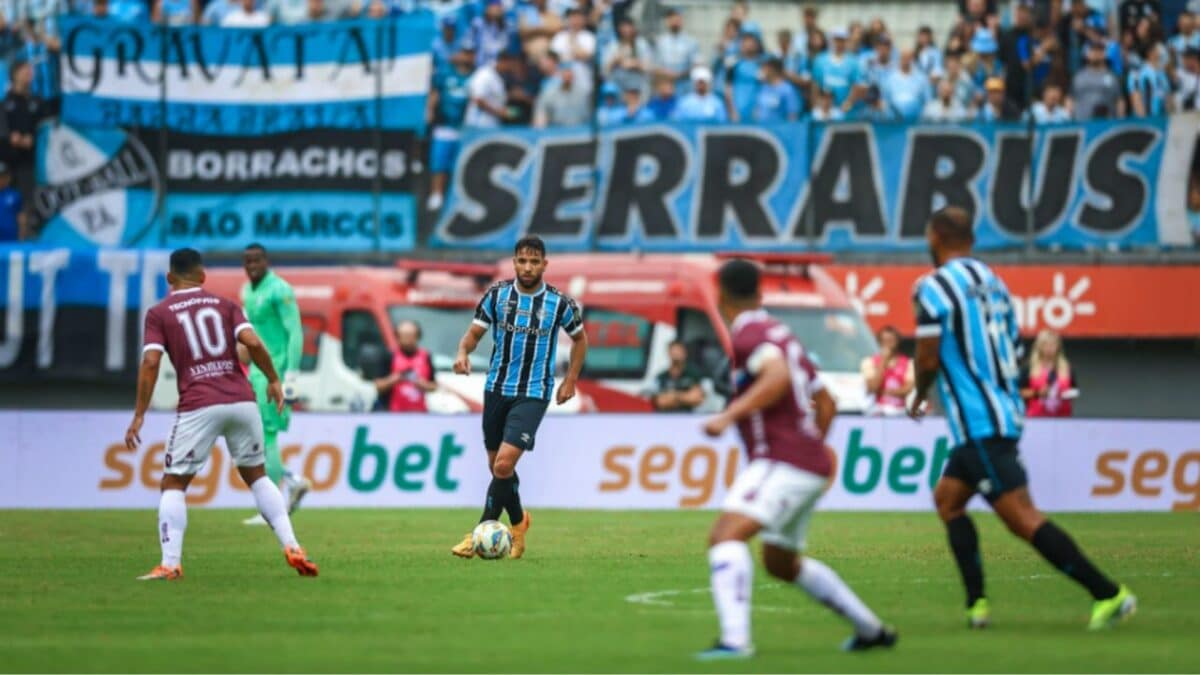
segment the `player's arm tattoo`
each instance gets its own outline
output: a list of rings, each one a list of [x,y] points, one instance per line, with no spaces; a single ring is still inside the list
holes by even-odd
[[[135,416],[142,417],[148,409],[156,386],[161,362],[162,352],[157,350],[149,350],[144,353],[138,374],[135,410]]]
[[[936,379],[940,368],[940,336],[933,336],[929,337],[918,337],[916,344],[916,354],[914,359],[915,381],[915,391],[918,399],[924,399],[927,395],[929,389]]]

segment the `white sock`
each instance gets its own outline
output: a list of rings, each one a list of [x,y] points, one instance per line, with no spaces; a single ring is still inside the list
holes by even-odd
[[[708,552],[711,574],[711,588],[719,619],[722,644],[734,647],[748,647],[750,643],[750,618],[753,563],[748,545],[741,541],[726,541],[711,547]]]
[[[181,565],[181,559],[184,535],[187,525],[187,510],[184,491],[174,489],[161,491],[158,515],[159,535],[162,552],[161,565],[166,566],[177,566]]]
[[[255,482],[251,487],[256,503],[261,514],[271,527],[283,547],[297,546],[298,542],[295,537],[285,503],[277,486],[264,476]]]
[[[882,627],[882,623],[878,618],[840,577],[834,570],[818,560],[804,556],[801,565],[801,571],[795,583],[815,599],[848,619],[853,624],[858,635],[869,638],[876,636]]]

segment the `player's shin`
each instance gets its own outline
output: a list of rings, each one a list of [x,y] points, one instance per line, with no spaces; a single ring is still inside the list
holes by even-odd
[[[282,547],[298,546],[283,498],[277,486],[268,476],[262,476],[251,485],[252,492],[260,513],[271,527]]]
[[[883,626],[881,621],[840,577],[835,571],[820,561],[806,556],[802,561],[800,573],[796,579],[796,584],[815,599],[846,618],[854,625],[856,633],[862,638],[870,638],[879,634]]]
[[[1108,599],[1118,595],[1119,587],[1097,569],[1078,547],[1069,535],[1047,520],[1037,529],[1032,538],[1031,543],[1046,560],[1087,589],[1096,600]]]
[[[176,489],[168,489],[161,492],[158,516],[159,528],[159,535],[162,552],[161,565],[169,567],[177,567],[181,565],[181,559],[184,535],[187,525],[187,511],[184,491]]]
[[[511,490],[506,508],[511,524],[516,525],[522,522],[524,518],[524,511],[521,502],[519,492],[519,476],[514,472],[511,478]]]
[[[514,477],[504,479],[493,477],[489,485],[484,508],[479,521],[498,520],[503,512],[509,507],[511,497],[515,494]]]
[[[949,544],[958,567],[966,590],[966,604],[968,608],[972,607],[980,598],[984,597],[984,580],[977,532],[971,518],[965,513],[946,522]]]
[[[730,647],[744,648],[750,646],[750,618],[753,563],[749,548],[745,541],[734,540],[717,543],[707,551],[710,565],[712,595],[719,619],[721,632],[721,643]]]

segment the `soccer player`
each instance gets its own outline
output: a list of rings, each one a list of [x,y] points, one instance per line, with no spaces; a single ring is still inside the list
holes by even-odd
[[[557,390],[556,401],[560,405],[573,398],[588,346],[579,307],[574,300],[542,281],[547,264],[545,246],[541,238],[530,236],[516,242],[513,259],[515,278],[491,285],[478,304],[472,324],[460,342],[454,367],[455,373],[470,374],[470,356],[485,333],[490,328],[494,344],[485,388],[482,421],[484,441],[491,478],[480,522],[498,519],[503,511],[508,512],[513,537],[510,558],[521,558],[525,550],[525,537],[531,523],[530,513],[522,508],[519,493],[519,478],[514,469],[523,454],[533,450],[536,434],[554,388],[554,369],[559,328],[572,338],[568,372]],[[470,533],[451,550],[454,555],[468,559],[474,555]]]
[[[249,378],[257,400],[265,434],[266,471],[270,479],[287,492],[288,513],[293,513],[312,486],[309,479],[298,477],[283,466],[277,437],[279,433],[287,430],[290,424],[290,404],[295,398],[295,377],[299,372],[303,346],[303,329],[293,289],[287,282],[270,270],[266,249],[261,244],[253,243],[244,249],[243,264],[248,280],[241,290],[242,305],[252,325],[266,347],[283,380],[284,407],[275,406],[268,398],[268,378],[255,364],[251,364]],[[243,521],[248,525],[267,524],[260,514]]]
[[[260,512],[283,547],[287,563],[304,576],[317,576],[319,570],[297,542],[281,493],[264,472],[263,433],[253,391],[237,364],[236,344],[243,344],[266,381],[266,397],[279,409],[284,404],[281,384],[268,351],[241,310],[232,301],[212,295],[202,288],[206,276],[199,252],[185,247],[171,253],[168,277],[170,295],[148,311],[145,321],[143,359],[139,370],[135,414],[125,436],[126,446],[133,450],[141,443],[140,430],[155,387],[162,357],[165,352],[176,369],[179,397],[177,416],[165,452],[158,521],[162,554],[161,563],[139,580],[174,580],[182,577],[181,555],[187,516],[184,492],[197,472],[205,465],[217,437],[222,435],[241,476],[251,490]]]
[[[831,568],[812,557],[802,557],[809,521],[832,473],[832,462],[824,442],[837,408],[802,346],[787,327],[763,311],[760,268],[748,261],[737,259],[725,263],[718,272],[719,312],[728,324],[733,344],[734,383],[737,395],[720,414],[705,422],[704,432],[716,438],[736,423],[749,454],[749,463],[733,483],[710,535],[709,557],[712,594],[720,622],[721,635],[715,646],[696,655],[699,660],[738,659],[753,656],[750,627],[753,562],[747,541],[761,532],[764,565],[770,575],[800,588],[853,624],[856,633],[844,643],[843,650],[854,651],[894,645],[899,637],[893,629],[886,627]]]
[[[955,445],[933,494],[939,516],[946,525],[950,546],[966,589],[968,627],[985,628],[990,619],[976,529],[965,507],[975,493],[981,493],[1012,533],[1029,542],[1047,561],[1086,588],[1095,600],[1089,626],[1093,630],[1107,627],[1136,611],[1136,598],[1127,587],[1119,586],[1098,570],[1066,533],[1049,520],[1034,506],[1027,487],[1027,475],[1018,456],[1024,409],[1018,386],[1017,350],[1018,328],[1008,289],[987,265],[971,257],[974,240],[972,216],[962,208],[948,207],[932,214],[926,237],[937,270],[918,281],[914,302],[917,319],[916,394],[910,406],[910,416],[919,419],[924,413],[928,389],[936,381]]]

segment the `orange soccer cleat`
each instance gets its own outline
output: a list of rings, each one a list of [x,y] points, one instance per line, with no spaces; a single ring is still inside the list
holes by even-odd
[[[317,565],[309,559],[303,548],[296,546],[292,546],[284,549],[284,551],[288,565],[294,568],[302,576],[310,576],[314,577],[318,576],[319,571]]]
[[[166,566],[160,564],[148,573],[137,577],[138,580],[167,580],[165,581],[181,579],[183,575],[182,566]]]
[[[522,557],[525,551],[526,545],[525,538],[531,524],[531,514],[528,510],[524,510],[524,517],[522,521],[511,526],[510,530],[512,537],[512,542],[509,557],[513,559],[518,559]]]

